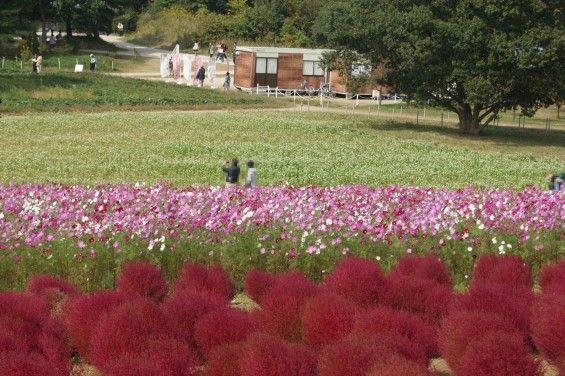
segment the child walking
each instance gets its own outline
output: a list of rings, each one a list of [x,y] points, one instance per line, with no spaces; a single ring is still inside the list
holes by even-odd
[[[231,82],[230,72],[226,72],[226,76],[225,77],[223,86],[224,90],[225,91],[229,90]]]

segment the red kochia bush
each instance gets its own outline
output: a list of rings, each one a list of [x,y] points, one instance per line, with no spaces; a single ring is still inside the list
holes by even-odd
[[[414,256],[405,256],[400,258],[396,266],[392,269],[391,274],[398,274],[409,277],[431,280],[439,284],[447,286],[452,286],[452,278],[446,266],[437,256],[431,255],[422,256],[416,255]]]
[[[141,353],[145,350],[148,342],[169,337],[165,321],[156,302],[148,298],[139,297],[128,301],[105,314],[100,320],[93,335],[89,358],[92,364],[102,371],[107,372],[111,369],[111,365],[124,356],[130,356]]]
[[[383,274],[379,265],[369,260],[356,257],[348,257],[341,261],[327,278],[322,286],[325,290],[333,292],[346,298],[361,307],[368,307],[375,306],[384,301],[388,288],[388,282]]]
[[[209,376],[240,376],[241,374],[239,363],[242,356],[242,350],[244,347],[244,342],[232,342],[219,346],[215,347],[210,351],[206,365],[206,370],[205,374]]]
[[[366,376],[439,376],[439,374],[431,372],[424,366],[416,362],[407,359],[399,355],[391,355],[385,359],[377,361],[365,375]]]
[[[435,326],[424,321],[416,315],[406,311],[396,310],[386,307],[376,308],[360,314],[356,317],[353,333],[360,335],[364,334],[383,335],[397,335],[405,338],[421,346],[427,358],[431,358],[438,355],[437,336],[437,330]]]
[[[229,276],[221,266],[218,263],[208,267],[202,265],[193,263],[188,265],[182,270],[181,274],[174,284],[174,290],[188,290],[201,292],[204,291],[222,298],[228,301],[233,295],[233,284]]]
[[[50,275],[34,275],[28,280],[27,287],[27,291],[35,295],[46,298],[48,301],[59,300],[64,297],[73,298],[80,296],[81,294],[80,290],[64,279]]]
[[[481,338],[487,333],[518,333],[515,324],[505,318],[501,315],[488,312],[470,311],[457,311],[451,313],[442,320],[441,327],[438,334],[438,341],[440,352],[451,368],[456,375],[462,374],[466,367],[464,359],[469,347],[469,344]]]
[[[565,294],[547,293],[543,293],[536,297],[532,309],[532,318],[531,323],[532,335],[535,345],[542,355],[559,369],[560,374],[565,374]]]
[[[323,345],[328,344],[337,340],[348,334],[352,330],[356,309],[348,300],[334,293],[327,292],[310,298],[306,303],[302,312],[302,335],[305,343],[314,348],[318,348]]]
[[[537,376],[544,375],[539,366],[539,361],[534,361],[529,352],[529,348],[524,342],[524,338],[519,332],[494,332],[485,332],[482,337],[470,343],[466,352],[462,358],[462,367],[456,374],[459,376],[487,376],[510,375]]]
[[[247,295],[257,303],[260,304],[264,293],[274,285],[276,277],[273,275],[257,269],[249,270],[244,279],[244,290]]]
[[[197,365],[198,356],[187,345],[179,341],[172,339],[164,339],[162,340],[151,340],[147,342],[146,348],[142,353],[134,354],[126,354],[108,366],[108,374],[114,376],[129,376],[133,375],[162,376],[189,376],[194,374],[194,370]]]
[[[235,308],[225,308],[209,312],[197,321],[195,326],[194,335],[196,343],[206,356],[214,347],[231,342],[241,342],[245,341],[248,335],[256,329],[252,324],[249,317],[249,313]]]
[[[528,335],[531,315],[531,306],[533,299],[533,293],[531,289],[525,286],[513,288],[510,288],[505,285],[493,283],[492,284],[473,282],[467,292],[456,295],[450,308],[451,311],[470,311],[489,312],[498,314],[506,320],[514,324],[516,330],[520,331],[525,338]]]
[[[397,357],[410,360],[425,367],[426,360],[420,347],[405,338],[398,336],[388,336],[364,334],[353,333],[333,343],[322,348],[321,352],[318,359],[318,374],[326,376],[364,376],[376,363],[385,361],[391,357]]]
[[[565,260],[563,260],[558,263],[551,265],[547,265],[542,268],[538,275],[538,280],[543,292],[554,292],[558,293],[565,294]]]
[[[241,353],[240,366],[242,376],[315,376],[316,363],[314,354],[304,346],[298,345],[290,345],[278,338],[259,332],[250,335]]]
[[[437,284],[434,280],[415,278],[398,274],[392,274],[387,277],[390,282],[390,286],[387,299],[390,305],[394,308],[413,312],[426,321],[437,325],[440,321],[447,313],[449,305],[453,296],[453,289],[445,285]]]
[[[531,287],[531,273],[530,269],[524,262],[521,256],[517,255],[498,255],[492,253],[481,255],[476,263],[472,278],[472,283],[478,282],[493,283],[499,283],[511,288],[516,287]]]
[[[66,344],[66,333],[62,324],[59,320],[50,316],[49,306],[45,300],[30,294],[18,292],[0,293],[0,375],[29,375],[46,374],[55,376],[68,374],[70,370],[70,350]]]
[[[278,276],[274,286],[266,292],[261,301],[261,309],[253,311],[252,314],[259,323],[260,327],[266,332],[288,341],[298,341],[302,338],[301,333],[301,324],[300,315],[305,302],[312,296],[319,291],[319,287],[300,273],[289,273],[287,274]]]
[[[170,296],[165,299],[161,307],[164,319],[166,321],[172,336],[190,345],[194,350],[196,347],[194,340],[194,330],[196,322],[207,313],[209,312],[227,307],[227,303],[225,299],[205,292],[187,291],[176,291]]]
[[[127,298],[124,294],[114,291],[102,291],[89,295],[85,295],[78,298],[63,305],[64,316],[71,338],[71,343],[82,357],[88,357],[91,345],[92,335],[95,331],[96,326],[103,315],[117,306],[125,302]]]
[[[157,301],[162,301],[166,295],[168,290],[168,285],[161,271],[157,266],[147,262],[135,262],[129,261],[126,262],[117,279],[117,290],[131,296],[143,296],[151,298]]]

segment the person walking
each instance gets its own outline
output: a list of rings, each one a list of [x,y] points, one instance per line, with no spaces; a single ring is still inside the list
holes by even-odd
[[[238,166],[238,160],[235,158],[230,161],[226,159],[225,164],[222,168],[222,169],[226,174],[226,187],[234,187],[238,185],[238,181],[240,172],[240,168]]]
[[[32,59],[32,72],[37,72],[37,54],[34,54],[33,58]]]
[[[198,87],[202,88],[204,84],[205,74],[205,70],[204,66],[201,66],[198,71],[196,77],[197,80],[198,78],[199,83]]]
[[[41,73],[42,65],[42,57],[39,53],[36,58],[36,64],[37,72],[40,73]]]
[[[255,167],[254,166],[254,161],[250,160],[247,163],[247,176],[245,180],[245,185],[246,187],[250,187],[252,188],[257,186],[257,171]]]
[[[208,54],[209,56],[213,56],[215,51],[215,48],[212,42],[209,43]]]
[[[96,69],[97,61],[97,60],[94,54],[90,54],[90,70],[93,71]]]
[[[234,65],[236,64],[236,60],[239,53],[239,51],[237,51],[237,42],[234,42],[233,50],[233,54],[232,59]]]
[[[223,86],[224,90],[224,91],[228,91],[230,87],[231,81],[230,73],[228,72],[226,72],[226,73]]]

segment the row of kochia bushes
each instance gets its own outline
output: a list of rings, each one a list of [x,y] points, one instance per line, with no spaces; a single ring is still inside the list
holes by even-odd
[[[429,366],[431,358],[444,357],[454,375],[543,375],[546,361],[565,373],[565,261],[544,267],[537,277],[541,292],[533,292],[530,270],[520,256],[485,254],[478,259],[469,288],[463,292],[454,291],[449,271],[438,258],[430,255],[403,257],[389,274],[384,274],[377,263],[352,256],[341,261],[322,283],[316,284],[297,272],[274,275],[255,269],[246,274],[244,282],[245,293],[259,305],[246,311],[230,304],[234,291],[234,284],[221,266],[186,265],[178,279],[169,287],[158,266],[149,263],[127,262],[119,274],[117,289],[84,294],[68,282],[54,276],[36,275],[29,280],[26,290],[0,293],[0,375],[67,375],[88,363],[105,375],[251,375],[255,376],[348,375],[438,375]]]

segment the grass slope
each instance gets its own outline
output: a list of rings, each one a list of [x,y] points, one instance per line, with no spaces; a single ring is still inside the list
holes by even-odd
[[[73,73],[32,74],[28,73],[0,72],[0,113],[18,114],[36,112],[68,112],[72,111],[95,112],[106,110],[122,110],[127,109],[144,110],[159,109],[163,110],[174,109],[213,109],[276,106],[278,102],[270,101],[266,98],[238,93],[228,93],[212,90],[201,90],[197,88],[151,81],[119,77],[87,72],[81,74]]]
[[[225,159],[236,157],[244,164],[247,159],[255,159],[259,172],[261,185],[283,181],[294,185],[311,184],[334,186],[338,184],[361,183],[377,186],[396,184],[458,188],[472,184],[519,188],[532,184],[543,184],[546,174],[565,169],[565,132],[500,127],[489,131],[489,138],[461,138],[453,128],[409,125],[335,114],[264,110],[260,111],[183,112],[120,112],[31,115],[23,117],[3,117],[0,132],[0,180],[4,182],[58,182],[68,184],[106,182],[148,182],[167,181],[178,185],[203,184],[222,184],[224,175],[219,168]]]

